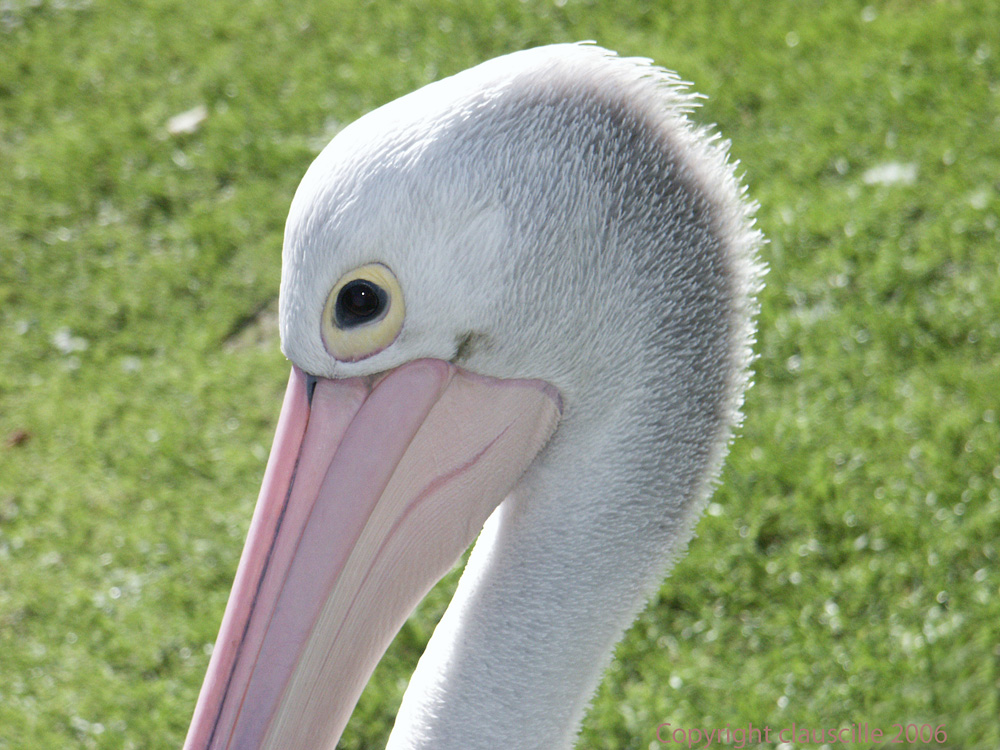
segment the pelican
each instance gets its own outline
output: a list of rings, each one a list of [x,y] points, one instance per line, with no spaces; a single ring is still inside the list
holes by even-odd
[[[284,239],[279,314],[282,350],[293,365],[260,495],[185,746],[188,750],[333,749],[371,672],[411,610],[479,536],[463,576],[409,683],[387,746],[392,750],[570,748],[614,646],[687,544],[720,471],[748,383],[761,239],[725,141],[688,120],[696,99],[673,73],[587,43],[547,46],[506,55],[430,85],[369,113],[339,133],[309,167],[291,203]]]

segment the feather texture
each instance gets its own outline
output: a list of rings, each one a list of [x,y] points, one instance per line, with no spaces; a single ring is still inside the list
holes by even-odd
[[[569,748],[615,644],[687,543],[720,469],[748,384],[762,240],[724,140],[688,119],[698,100],[676,76],[643,60],[622,58],[592,44],[542,47],[501,57],[419,90],[365,116],[341,132],[312,164],[293,201],[285,236],[280,312],[283,352],[309,373],[334,378],[377,373],[421,357],[445,359],[489,376],[543,379],[559,389],[566,407],[554,439],[486,524],[455,596],[414,674],[388,747],[393,748]],[[339,363],[328,354],[319,335],[324,299],[338,278],[353,267],[377,262],[392,268],[406,297],[406,319],[395,343],[363,362]]]

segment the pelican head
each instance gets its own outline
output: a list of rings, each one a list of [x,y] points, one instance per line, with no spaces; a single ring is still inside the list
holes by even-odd
[[[339,133],[309,168],[292,202],[285,233],[280,304],[282,348],[293,367],[264,484],[186,745],[190,750],[333,749],[374,666],[413,607],[479,535],[457,592],[415,670],[389,742],[390,749],[570,748],[585,709],[619,638],[685,546],[720,469],[747,385],[761,239],[723,141],[688,120],[695,99],[672,73],[591,45],[555,45],[507,55],[425,87],[367,115]]]

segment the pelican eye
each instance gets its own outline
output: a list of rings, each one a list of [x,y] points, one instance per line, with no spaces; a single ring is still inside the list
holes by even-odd
[[[338,328],[346,329],[372,321],[387,309],[388,303],[388,296],[385,290],[369,281],[364,279],[355,279],[347,284],[340,290],[335,305],[335,321]]]
[[[352,362],[367,358],[386,348],[395,340],[401,329],[405,311],[402,290],[393,272],[382,263],[370,263],[347,272],[334,285],[327,299],[323,313],[322,328],[323,341],[330,354],[338,360]]]

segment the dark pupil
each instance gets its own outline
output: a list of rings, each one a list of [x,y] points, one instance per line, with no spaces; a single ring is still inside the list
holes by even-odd
[[[386,294],[380,287],[368,281],[359,279],[350,282],[341,289],[338,295],[335,312],[336,322],[340,328],[346,328],[358,325],[371,320],[380,314],[384,310]]]

